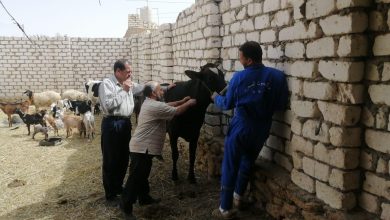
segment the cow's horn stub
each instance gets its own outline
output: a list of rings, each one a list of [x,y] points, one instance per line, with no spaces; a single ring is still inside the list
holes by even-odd
[[[216,74],[218,74],[219,73],[218,68],[214,67],[216,68],[210,68],[208,69]]]

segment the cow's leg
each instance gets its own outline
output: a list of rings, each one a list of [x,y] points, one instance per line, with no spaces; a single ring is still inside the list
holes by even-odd
[[[197,144],[197,140],[193,141],[191,141],[189,147],[189,156],[190,162],[188,176],[188,181],[193,184],[197,182],[196,181],[194,171],[194,166],[196,155]]]
[[[177,163],[179,156],[179,154],[177,145],[177,141],[178,137],[171,137],[170,135],[170,141],[172,156],[173,167],[172,172],[172,179],[173,181],[177,181],[178,180]]]
[[[26,124],[28,131],[28,135],[30,135],[30,124]]]

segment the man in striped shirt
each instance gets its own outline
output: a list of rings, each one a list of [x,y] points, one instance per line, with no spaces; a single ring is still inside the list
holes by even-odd
[[[151,169],[153,156],[161,156],[166,134],[166,121],[172,119],[175,115],[179,115],[183,113],[191,106],[196,105],[196,100],[189,97],[186,97],[179,101],[167,103],[161,102],[164,93],[158,82],[149,82],[145,84],[144,95],[146,98],[141,108],[137,127],[130,142],[130,152],[131,162],[129,172],[129,176],[122,194],[121,204],[121,208],[127,218],[132,219],[132,204],[138,200],[140,205],[145,205],[158,202],[159,200],[153,199],[149,194],[149,184],[148,180]]]
[[[127,170],[129,159],[129,151],[128,146],[131,136],[131,126],[130,117],[134,108],[133,94],[142,92],[144,86],[131,81],[130,78],[132,72],[131,67],[126,60],[117,60],[114,65],[114,74],[109,77],[104,79],[99,87],[99,96],[103,117],[101,128],[101,146],[103,158],[103,165],[102,169],[103,175],[103,182],[106,200],[110,202],[114,202],[117,196],[121,194],[123,181]]]

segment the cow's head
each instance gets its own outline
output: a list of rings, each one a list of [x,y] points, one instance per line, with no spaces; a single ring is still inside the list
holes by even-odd
[[[185,73],[188,77],[194,80],[197,79],[201,80],[212,92],[217,91],[215,92],[219,92],[225,88],[226,84],[224,77],[223,72],[219,69],[217,64],[209,63],[205,64],[207,65],[201,66],[201,70],[198,72],[190,70],[186,70]]]
[[[89,84],[87,83],[83,84],[85,85],[86,93],[88,93],[89,89]]]
[[[95,83],[94,85],[93,83],[92,89],[93,95],[94,97],[98,97],[99,87],[101,83]]]

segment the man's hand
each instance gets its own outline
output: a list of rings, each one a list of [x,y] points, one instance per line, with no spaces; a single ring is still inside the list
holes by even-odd
[[[131,90],[132,84],[131,78],[128,78],[127,80],[123,82],[122,87],[126,92],[129,92],[130,88]]]
[[[167,90],[169,90],[177,85],[174,83],[172,83],[168,85]]]
[[[215,99],[215,97],[219,94],[216,92],[214,92],[211,97],[211,99],[214,103]]]
[[[186,102],[191,106],[192,106],[196,105],[197,101],[196,103],[196,99],[190,99]]]
[[[182,101],[185,102],[191,99],[191,97],[189,96],[187,96],[183,98]]]

